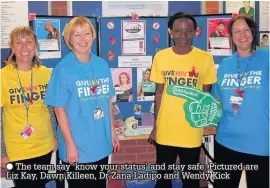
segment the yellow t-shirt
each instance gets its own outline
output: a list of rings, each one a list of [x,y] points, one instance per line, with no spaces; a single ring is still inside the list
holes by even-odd
[[[30,105],[29,112],[29,122],[35,129],[34,133],[29,138],[25,140],[20,135],[21,131],[26,127],[26,110],[23,102],[22,101],[22,93],[18,78],[17,72],[13,65],[9,64],[7,66],[1,69],[1,77],[2,75],[1,84],[2,87],[1,92],[1,107],[4,107],[3,120],[3,124],[4,140],[9,161],[17,161],[41,156],[50,152],[53,148],[54,136],[50,117],[47,106],[43,104],[43,98],[44,100],[46,90],[51,74],[50,70],[43,66],[33,68],[33,104]],[[24,88],[26,97],[28,97],[30,93],[30,83],[31,71],[18,71],[22,86]]]
[[[151,72],[150,80],[157,83],[164,84],[164,90],[162,96],[159,112],[157,119],[157,132],[156,139],[157,143],[164,145],[182,147],[191,148],[200,146],[202,141],[203,132],[203,128],[192,128],[186,120],[183,106],[186,100],[178,97],[172,96],[167,94],[167,86],[175,84],[175,85],[188,86],[202,90],[204,84],[212,84],[216,82],[216,74],[214,64],[213,56],[210,54],[195,47],[193,47],[192,51],[185,55],[178,55],[173,52],[171,47],[160,51],[155,55]]]

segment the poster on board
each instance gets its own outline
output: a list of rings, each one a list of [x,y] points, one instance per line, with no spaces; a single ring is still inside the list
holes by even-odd
[[[244,14],[249,15],[254,21],[255,19],[255,1],[225,1],[226,13],[233,13]]]
[[[58,19],[36,19],[35,24],[35,31],[37,36],[38,44],[38,55],[40,59],[60,58],[61,58],[61,41],[60,20]]]
[[[267,1],[260,1],[259,4],[259,31],[269,31],[269,9],[270,11],[269,6],[269,2]]]
[[[207,45],[207,51],[216,56],[227,56],[232,55],[232,44],[229,35],[228,29],[228,25],[231,19],[232,18],[210,18],[212,19],[207,19],[207,38],[208,36]]]
[[[137,21],[131,20],[124,20],[126,21],[122,21],[122,36],[121,40],[122,44],[122,55],[146,55],[146,22],[142,20],[135,20]]]
[[[137,101],[154,101],[155,96],[156,84],[150,81],[151,68],[137,68]]]
[[[111,68],[111,72],[113,81],[113,85],[115,89],[115,97],[113,97],[112,102],[131,102],[133,101],[132,92],[132,68]]]
[[[262,32],[264,33],[260,33],[260,47],[269,48],[269,33],[267,32]]]

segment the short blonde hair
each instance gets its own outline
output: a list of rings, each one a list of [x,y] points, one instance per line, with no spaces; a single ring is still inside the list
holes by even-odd
[[[79,17],[74,17],[67,25],[67,26],[64,31],[64,40],[67,46],[70,50],[73,50],[73,46],[70,42],[71,35],[75,32],[74,29],[76,26],[80,26],[82,27],[86,25],[89,26],[91,32],[93,37],[93,40],[95,40],[96,36],[96,32],[92,24],[88,18],[81,16]]]
[[[37,48],[38,44],[36,35],[30,27],[25,27],[21,26],[23,27],[17,27],[12,30],[9,36],[9,40],[8,44],[11,49],[12,49],[14,40],[13,41],[14,37],[20,38],[21,37],[29,36],[33,36]],[[8,58],[8,60],[4,63],[8,64],[12,64],[17,68],[16,60],[16,56],[12,51]],[[33,67],[35,65],[39,66],[41,65],[41,61],[36,54],[35,54],[33,58],[32,63]]]

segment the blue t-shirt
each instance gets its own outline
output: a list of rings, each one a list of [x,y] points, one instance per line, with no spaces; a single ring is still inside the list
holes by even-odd
[[[79,163],[85,163],[94,162],[112,154],[111,122],[110,117],[110,100],[114,95],[114,90],[110,70],[106,61],[99,57],[91,53],[91,61],[81,64],[71,51],[56,66],[53,71],[51,79],[48,86],[44,103],[48,105],[61,108],[65,108],[68,118],[72,134],[79,153]],[[66,155],[66,145],[59,127],[58,131],[58,136],[60,159],[67,162]],[[104,117],[98,120],[94,120],[94,111],[97,106],[103,109],[104,113]]]
[[[238,57],[237,53],[230,57],[223,59],[219,67],[217,75],[219,80],[213,88],[213,95],[221,100],[222,107],[224,112],[218,127],[216,135],[216,141],[228,148],[239,152],[263,156],[269,156],[269,53],[267,49],[260,48],[252,56],[246,57]],[[234,117],[234,111],[231,103],[229,103],[231,96],[238,96],[234,90],[238,88],[238,72],[237,63],[239,60],[240,74],[240,78],[241,82],[240,86],[240,90],[244,90],[243,100],[237,113],[236,117]]]

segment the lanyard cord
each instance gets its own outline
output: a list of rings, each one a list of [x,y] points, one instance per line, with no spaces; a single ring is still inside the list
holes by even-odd
[[[90,82],[90,77],[88,73],[80,61],[76,56],[74,53],[73,53],[82,69],[87,77],[89,82]],[[91,71],[93,75],[93,79],[96,80],[96,78],[94,70],[93,63],[90,62],[91,67]],[[90,93],[93,93],[93,95],[95,94],[96,88],[92,88],[95,87],[96,87],[99,85],[96,85],[91,88],[90,89]],[[96,108],[98,108],[98,103],[96,97],[95,99],[95,95],[94,98]],[[90,58],[91,60],[91,57]],[[93,92],[92,90],[93,89]]]
[[[246,88],[240,91],[241,84],[245,76],[245,75],[242,75],[242,77],[240,80],[240,63],[239,56],[237,53],[237,76],[238,86],[237,90],[235,90],[233,91],[239,95],[239,97],[244,98],[244,95],[243,95],[245,91]],[[245,68],[244,72],[242,73],[244,74],[246,74],[245,73],[248,69],[249,64],[250,65],[252,57],[253,57],[253,52],[249,58],[247,65]],[[236,115],[236,114],[240,107],[238,104],[232,104],[232,106],[235,112],[235,117]]]
[[[30,104],[32,104],[32,100],[33,96],[32,97],[33,81],[33,71],[31,67],[30,87],[30,93],[29,102],[27,102],[27,101],[24,90],[22,86],[22,85],[19,75],[18,69],[16,69],[19,82],[20,87],[22,92],[23,100],[26,112],[26,122],[28,126],[29,122],[29,112]]]
[[[240,64],[239,55],[237,55],[237,76],[238,86],[237,90],[239,91],[241,86],[241,84],[245,76],[244,76],[243,74],[241,79],[240,77]],[[242,73],[245,74],[246,70],[247,71],[252,59],[253,55],[253,52],[249,58],[247,65],[245,68],[244,72]],[[244,88],[243,91],[245,90]]]

